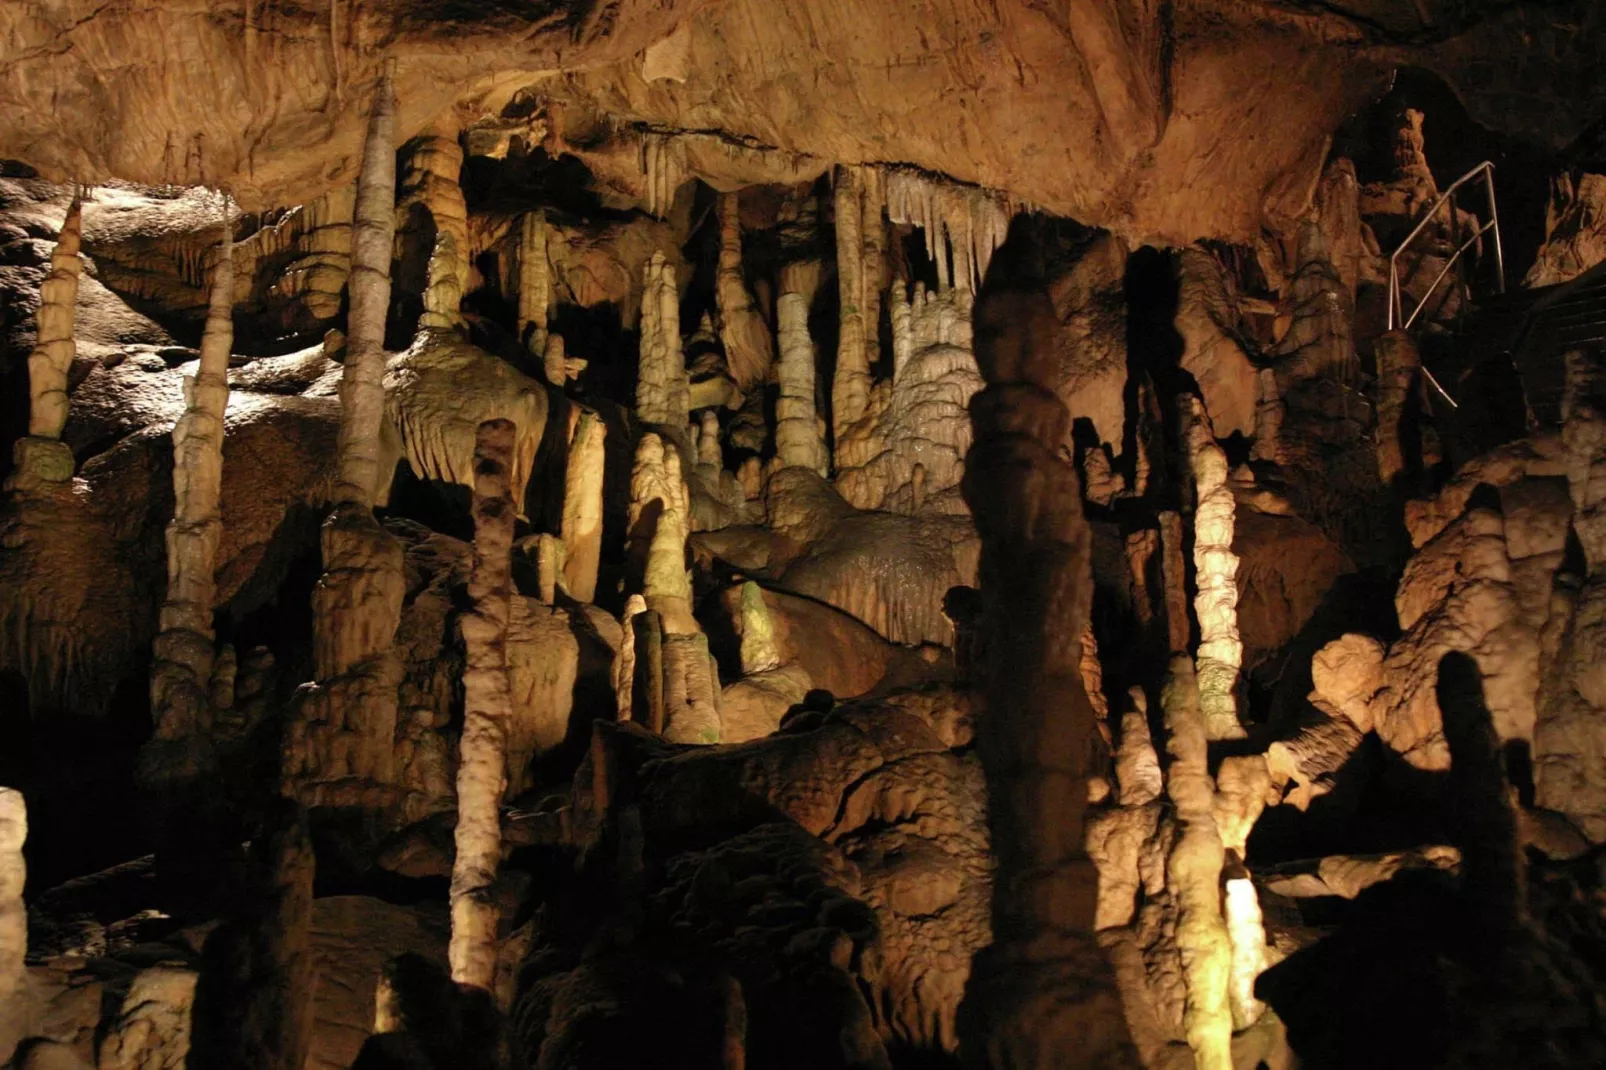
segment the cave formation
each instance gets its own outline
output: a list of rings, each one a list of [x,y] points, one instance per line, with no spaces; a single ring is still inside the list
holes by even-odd
[[[1606,102],[1606,13],[1590,0],[1007,0],[988,6],[881,0],[561,0],[512,3],[53,0],[0,10],[0,1066],[46,1070],[578,1070],[1596,1068],[1606,1064]]]

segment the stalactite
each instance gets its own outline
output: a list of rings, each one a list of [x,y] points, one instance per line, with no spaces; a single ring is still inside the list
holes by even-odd
[[[565,586],[570,596],[581,602],[594,600],[601,554],[606,426],[596,413],[581,408],[571,437],[566,473],[561,535],[566,551],[564,570]]]
[[[341,389],[342,415],[338,445],[340,469],[339,500],[371,509],[380,479],[380,431],[384,417],[385,327],[390,295],[390,268],[395,227],[395,102],[388,65],[379,79],[372,104],[355,209],[346,356]]]
[[[970,404],[975,437],[962,486],[981,539],[982,646],[989,715],[977,723],[977,744],[987,779],[991,840],[997,861],[992,897],[992,945],[976,954],[960,1015],[959,1032],[972,1064],[999,1068],[1092,1065],[1114,1068],[1137,1065],[1112,977],[1093,936],[1099,875],[1083,844],[1094,717],[1080,680],[1081,635],[1091,612],[1090,531],[1082,512],[1079,480],[1066,455],[1071,417],[1053,391],[1051,359],[1058,322],[1042,280],[1030,274],[1035,250],[1022,247],[1011,267],[1020,273],[991,288],[977,309],[978,361],[988,386]]]
[[[718,204],[720,247],[715,285],[720,338],[729,374],[743,392],[751,391],[769,378],[774,360],[774,344],[764,319],[756,307],[743,274],[739,193],[720,193]]]
[[[1183,394],[1179,399],[1182,434],[1195,494],[1193,555],[1197,590],[1195,608],[1200,638],[1197,659],[1198,686],[1208,735],[1212,740],[1242,738],[1245,734],[1237,711],[1237,693],[1243,646],[1238,634],[1236,577],[1239,561],[1232,549],[1236,503],[1227,482],[1228,470],[1226,455],[1217,443],[1203,401],[1193,394]]]
[[[460,306],[468,287],[470,252],[467,208],[460,183],[464,155],[454,131],[438,125],[414,140],[401,181],[397,212],[405,220],[414,206],[423,208],[430,216],[434,237],[429,256],[420,327],[456,328],[463,323]]]
[[[666,261],[662,253],[655,253],[645,268],[640,331],[640,355],[636,399],[637,416],[645,424],[665,427],[677,432],[686,427],[689,420],[690,391],[681,344],[679,318],[679,296],[673,266]]]
[[[689,176],[685,147],[679,138],[662,134],[648,133],[642,136],[640,162],[641,172],[645,180],[645,206],[650,215],[665,219],[673,205],[676,193]]]
[[[837,168],[834,200],[840,308],[839,344],[831,397],[833,441],[840,442],[847,436],[848,431],[864,414],[869,400],[871,381],[867,338],[870,328],[865,319],[865,290],[862,224],[864,205],[864,177],[858,169],[845,166]]]
[[[1222,908],[1220,883],[1225,854],[1214,816],[1214,788],[1208,770],[1206,721],[1191,659],[1183,655],[1173,655],[1162,695],[1171,764],[1167,771],[1167,787],[1181,830],[1167,860],[1167,883],[1177,897],[1179,912],[1176,936],[1187,990],[1184,1020],[1185,1031],[1200,1070],[1230,1070],[1233,1021],[1229,1002],[1232,950]]]
[[[223,529],[219,509],[223,469],[224,421],[229,391],[227,377],[233,334],[232,318],[234,283],[229,200],[222,197],[224,223],[195,378],[185,380],[186,409],[173,429],[174,516],[166,531],[168,582],[166,598],[160,612],[151,687],[154,740],[162,747],[188,746],[194,758],[211,743],[213,711],[210,696],[214,657],[213,613],[215,609],[217,556]]]
[[[1008,199],[985,190],[944,182],[911,171],[891,170],[884,175],[886,213],[892,223],[919,226],[924,230],[928,254],[937,263],[940,285],[973,292],[980,286],[995,250],[1004,242],[1015,207]],[[951,249],[953,271],[948,270]]]
[[[464,715],[457,780],[456,850],[450,891],[452,926],[449,954],[452,980],[489,991],[496,975],[498,907],[493,895],[501,851],[500,804],[506,785],[505,769],[508,729],[512,714],[507,658],[507,636],[512,597],[511,550],[516,513],[510,493],[510,475],[516,429],[508,420],[481,423],[476,437],[476,483],[474,491],[475,553],[468,585],[469,609],[461,621],[466,657],[463,679]]]
[[[23,849],[28,833],[27,810],[23,793],[8,787],[0,787],[0,1060],[8,1060],[20,1036],[22,1023],[15,1009],[22,1001],[20,991],[26,981],[27,912],[23,897],[26,880],[26,866]]]
[[[525,213],[522,219],[517,260],[519,337],[532,355],[544,355],[546,351],[551,297],[551,285],[548,244],[549,234],[544,210]]]
[[[16,440],[13,450],[15,468],[8,480],[8,488],[21,489],[70,481],[76,467],[71,449],[59,440],[68,418],[68,375],[76,353],[74,330],[78,284],[83,265],[80,255],[82,220],[81,200],[75,197],[65,216],[51,259],[49,272],[41,286],[40,303],[35,317],[37,328],[35,344],[28,358],[30,408],[27,435]]]

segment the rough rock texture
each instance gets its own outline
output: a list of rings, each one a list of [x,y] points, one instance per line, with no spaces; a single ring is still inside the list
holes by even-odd
[[[1215,441],[1209,414],[1199,398],[1187,393],[1179,399],[1179,419],[1194,491],[1193,553],[1196,594],[1194,602],[1200,640],[1196,654],[1198,685],[1208,739],[1243,738],[1237,706],[1238,680],[1244,649],[1238,633],[1237,609],[1238,589],[1236,578],[1239,560],[1232,550],[1236,504],[1227,483],[1226,455]]]
[[[459,746],[455,848],[451,891],[452,937],[449,952],[454,982],[488,990],[495,977],[498,909],[492,895],[501,853],[500,805],[506,787],[507,743],[513,713],[507,646],[512,595],[511,554],[515,515],[510,480],[516,428],[508,421],[486,421],[478,430],[475,453],[476,481],[473,504],[475,525],[474,564],[467,591],[471,606],[460,621],[466,652],[463,680],[464,724]]]
[[[194,970],[178,966],[154,966],[137,974],[123,999],[122,1006],[99,1047],[97,1067],[106,1070],[183,1070],[190,1048],[191,1019],[198,977]]]
[[[1113,444],[1119,453],[1126,424],[1125,392],[1127,381],[1126,322],[1127,309],[1123,285],[1128,250],[1118,237],[1108,233],[1099,235],[1069,270],[1050,284],[1050,293],[1063,327],[1058,339],[1061,352],[1056,392],[1075,420],[1089,419],[1100,442]]]
[[[738,193],[720,194],[718,205],[720,233],[719,261],[715,289],[719,319],[719,333],[727,366],[737,386],[744,391],[749,391],[770,376],[775,347],[769,328],[754,302],[742,272],[741,247],[740,202]]]
[[[76,197],[69,207],[50,258],[50,270],[40,289],[35,345],[28,358],[29,408],[27,436],[17,440],[13,448],[13,470],[6,487],[15,489],[69,481],[74,469],[71,452],[59,444],[69,411],[68,375],[75,356],[74,323],[82,261],[78,253],[81,241],[81,203]]]
[[[1552,178],[1551,199],[1546,209],[1545,242],[1523,281],[1524,288],[1535,288],[1568,281],[1606,259],[1606,175],[1593,174],[1576,169]]]
[[[594,412],[580,408],[572,429],[566,473],[561,534],[565,548],[564,585],[570,596],[581,602],[591,602],[596,594],[597,576],[602,550],[605,466],[604,448],[607,426]]]
[[[1237,432],[1249,437],[1255,435],[1257,372],[1235,334],[1236,314],[1233,295],[1227,288],[1225,272],[1213,254],[1205,249],[1192,247],[1182,250],[1178,257],[1179,295],[1175,326],[1184,343],[1180,364],[1197,382],[1216,434],[1225,438]]]
[[[1069,415],[1053,392],[1052,341],[1056,321],[1050,301],[1030,266],[1035,249],[1016,248],[1018,275],[985,291],[977,307],[977,356],[987,386],[971,404],[976,440],[968,458],[963,487],[982,538],[981,580],[985,658],[982,670],[991,715],[981,723],[978,746],[988,778],[989,820],[999,869],[993,897],[993,944],[977,955],[959,1029],[978,1062],[995,1067],[1090,1062],[1114,1067],[1137,1064],[1110,974],[1092,939],[1098,873],[1082,847],[1093,717],[1080,677],[1081,637],[1090,609],[1089,541],[1077,474],[1061,453],[1069,434]]]
[[[469,262],[468,212],[459,180],[464,154],[453,129],[438,125],[410,143],[406,165],[397,192],[398,236],[403,244],[429,237],[420,327],[452,327],[461,323],[460,303],[468,288]]]
[[[28,939],[27,914],[23,899],[26,871],[22,850],[27,836],[27,811],[23,794],[11,788],[0,788],[0,1056],[9,1059],[23,1032],[21,987],[25,980],[25,959]]]
[[[645,424],[661,426],[679,434],[689,421],[689,389],[679,327],[679,297],[674,266],[656,252],[645,268],[640,327],[640,356],[636,392],[637,417]]]

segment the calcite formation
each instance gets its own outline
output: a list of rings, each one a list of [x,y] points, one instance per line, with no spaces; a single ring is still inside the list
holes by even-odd
[[[689,391],[679,325],[679,297],[674,268],[660,253],[655,253],[645,268],[640,327],[640,358],[636,390],[636,408],[638,416],[645,424],[662,426],[678,432],[686,427],[689,417]]]
[[[26,874],[23,847],[28,835],[27,807],[22,793],[12,788],[0,788],[0,1009],[0,1053],[9,1058],[22,1034],[22,987],[26,982],[25,963],[28,937],[27,914],[23,899]]]
[[[1200,398],[1184,394],[1180,401],[1180,419],[1194,492],[1193,555],[1196,592],[1194,603],[1200,639],[1196,656],[1199,693],[1209,739],[1241,738],[1245,734],[1239,719],[1237,696],[1242,653],[1236,610],[1238,595],[1236,580],[1239,560],[1232,550],[1235,502],[1227,483],[1226,455],[1215,441],[1210,418]]]
[[[602,547],[605,469],[604,445],[607,427],[594,412],[581,408],[575,421],[569,444],[561,533],[565,549],[564,582],[569,595],[582,602],[591,602],[595,597]]]
[[[547,347],[552,285],[548,247],[550,236],[545,213],[541,211],[530,211],[521,218],[516,262],[518,327],[520,337],[531,354],[544,354]]]
[[[226,198],[222,199],[224,234],[213,279],[211,300],[196,375],[185,382],[186,410],[173,429],[174,517],[167,529],[167,594],[159,616],[151,690],[155,740],[158,747],[193,747],[198,758],[212,729],[211,694],[214,657],[213,613],[216,607],[216,570],[222,523],[219,511],[222,483],[224,420],[229,395],[227,373],[233,338],[232,314],[234,285],[231,229]]]
[[[719,333],[727,366],[737,386],[747,392],[770,377],[775,347],[769,328],[754,302],[743,274],[739,193],[720,194],[718,209],[720,248],[715,290],[719,319]]]
[[[501,854],[500,806],[505,786],[509,728],[513,713],[508,666],[508,635],[512,596],[511,553],[515,516],[510,481],[515,429],[509,421],[486,421],[478,430],[476,448],[476,482],[473,505],[475,525],[474,561],[467,592],[471,605],[460,624],[466,650],[464,674],[464,726],[460,741],[456,787],[457,815],[451,891],[452,935],[449,952],[454,982],[488,990],[495,978],[498,909],[492,894]]]
[[[68,418],[68,376],[76,351],[74,336],[75,309],[82,265],[80,254],[82,215],[81,201],[75,197],[61,226],[56,244],[51,254],[49,274],[41,285],[35,344],[27,360],[30,402],[27,435],[17,439],[13,449],[14,471],[8,483],[18,489],[71,480],[75,466],[71,450],[59,443]]]
[[[460,304],[468,286],[469,260],[468,214],[459,180],[464,154],[454,130],[440,125],[411,142],[406,166],[398,186],[397,214],[408,225],[403,232],[404,241],[411,236],[406,231],[416,231],[419,238],[429,236],[420,327],[453,327],[462,323]]]
[[[816,408],[816,348],[809,333],[808,314],[814,291],[813,276],[818,274],[818,264],[808,264],[782,269],[781,292],[777,302],[777,335],[779,354],[776,370],[778,393],[775,405],[775,445],[778,467],[805,467],[823,477],[828,474],[829,455]]]

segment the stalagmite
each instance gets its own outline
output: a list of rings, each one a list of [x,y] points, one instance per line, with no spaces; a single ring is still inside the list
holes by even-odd
[[[1197,655],[1198,686],[1208,739],[1242,738],[1245,734],[1238,715],[1236,694],[1243,647],[1238,633],[1236,577],[1239,561],[1232,548],[1236,504],[1227,482],[1228,471],[1226,455],[1216,441],[1203,403],[1196,395],[1184,394],[1179,399],[1181,426],[1195,494],[1193,554],[1197,589],[1195,604],[1200,639]]]
[[[617,715],[620,722],[634,719],[634,691],[637,667],[636,642],[636,627],[637,617],[646,611],[646,602],[640,594],[632,594],[627,600],[621,619],[621,643],[614,662],[612,680],[615,689]]]
[[[601,553],[606,426],[596,413],[581,408],[572,433],[567,464],[561,534],[567,552],[563,571],[566,589],[571,596],[582,603],[594,600]]]
[[[781,272],[781,294],[777,302],[778,334],[780,352],[777,374],[779,389],[775,404],[775,441],[779,467],[804,467],[825,477],[829,466],[829,455],[817,420],[815,384],[816,351],[808,329],[808,315],[819,265],[809,262],[784,267]]]
[[[1119,802],[1122,807],[1143,806],[1159,798],[1164,788],[1159,762],[1154,748],[1148,723],[1147,701],[1141,688],[1133,687],[1128,692],[1129,708],[1122,714],[1120,739],[1115,758],[1115,769],[1119,792]]]
[[[866,305],[862,221],[865,202],[865,185],[862,173],[856,168],[844,166],[837,169],[835,191],[835,222],[840,305],[839,341],[831,397],[833,441],[842,441],[849,428],[864,415],[870,394],[871,382],[867,335],[875,328],[865,320]]]
[[[663,735],[673,743],[717,744],[721,738],[718,677],[709,650],[707,636],[700,632],[675,634],[668,631],[666,615],[666,633],[662,641],[663,703]]]
[[[76,353],[74,329],[79,278],[84,266],[80,256],[82,207],[76,196],[64,219],[50,262],[50,270],[41,287],[40,302],[36,315],[37,335],[28,359],[30,407],[27,435],[16,440],[13,450],[15,468],[7,484],[18,489],[72,480],[75,464],[72,450],[60,440],[69,413],[68,375]]]
[[[370,114],[355,210],[346,357],[341,388],[342,415],[338,446],[340,470],[339,500],[371,508],[380,479],[380,431],[384,417],[385,327],[390,295],[390,268],[395,227],[395,159],[394,146],[395,102],[388,66],[377,84]]]
[[[26,804],[22,793],[9,787],[0,787],[0,1060],[9,1060],[23,1028],[20,1011],[21,998],[19,992],[26,979],[27,913],[23,898],[26,875],[23,847],[28,833]]]
[[[645,269],[640,331],[640,358],[636,396],[637,417],[644,423],[678,430],[686,427],[689,419],[690,392],[681,344],[679,320],[679,297],[673,265],[667,263],[662,253],[655,253]]]
[[[224,420],[229,394],[227,375],[233,336],[232,316],[234,280],[229,202],[225,196],[223,234],[212,285],[197,374],[185,381],[186,409],[173,429],[174,516],[167,529],[168,588],[160,614],[151,684],[153,739],[159,748],[187,747],[192,761],[205,763],[201,751],[211,745],[212,712],[210,698],[214,657],[213,613],[215,608],[217,555],[223,528],[219,510],[223,469]],[[172,765],[178,755],[163,755],[156,764]],[[169,767],[163,773],[195,772]]]
[[[506,785],[505,761],[508,728],[512,713],[506,646],[512,596],[511,549],[516,513],[510,493],[510,474],[515,434],[512,422],[501,420],[481,424],[477,435],[474,501],[475,554],[468,585],[469,610],[460,622],[467,657],[463,676],[464,716],[457,781],[456,849],[450,890],[452,927],[449,953],[452,978],[457,983],[490,990],[496,974],[498,908],[493,893],[501,853],[500,804]]]
[[[687,533],[688,494],[678,452],[656,434],[648,432],[638,444],[632,475],[629,532],[637,545],[633,553],[642,563],[642,590],[647,606],[663,615],[666,633],[685,634],[700,631],[691,613],[689,577],[685,565],[685,544]]]
[[[776,669],[782,662],[775,644],[774,627],[762,590],[757,583],[750,581],[743,584],[741,592],[741,615],[742,625],[740,655],[743,673],[749,675]]]
[[[720,193],[718,204],[720,244],[715,290],[719,321],[719,335],[724,351],[727,367],[736,384],[745,392],[764,382],[769,376],[774,357],[774,345],[764,318],[756,307],[743,275],[739,193]]]
[[[865,338],[866,368],[876,368],[880,355],[879,332],[882,290],[885,282],[887,236],[885,179],[879,167],[862,168],[862,193],[860,239],[863,256],[860,281],[862,295],[861,316]]]
[[[1421,361],[1414,342],[1405,330],[1396,330],[1380,337],[1373,345],[1378,369],[1376,455],[1379,480],[1386,486],[1391,485],[1420,461],[1420,448],[1414,449],[1408,424],[1411,413],[1412,392],[1421,370]]]
[[[1184,655],[1173,655],[1162,695],[1171,764],[1167,772],[1167,787],[1182,831],[1167,860],[1167,882],[1178,898],[1179,912],[1176,941],[1181,954],[1187,993],[1184,1020],[1186,1035],[1201,1070],[1230,1070],[1233,1022],[1229,1000],[1232,949],[1222,910],[1220,881],[1225,854],[1213,812],[1214,789],[1208,769],[1206,724],[1191,660]]]
[[[1190,625],[1186,599],[1182,520],[1178,512],[1166,510],[1159,514],[1161,545],[1161,564],[1168,649],[1173,654],[1186,652],[1189,648]]]
[[[1049,359],[1058,323],[1041,279],[1029,275],[1034,251],[1026,247],[1009,266],[1022,273],[991,287],[977,307],[977,358],[988,386],[971,403],[975,438],[962,487],[981,538],[983,680],[990,714],[976,724],[977,744],[987,778],[991,840],[997,861],[992,897],[992,945],[976,954],[959,1019],[959,1033],[973,1065],[999,1068],[1092,1065],[1115,1068],[1138,1065],[1112,976],[1093,937],[1099,874],[1082,846],[1094,718],[1080,678],[1081,638],[1091,610],[1090,531],[1082,512],[1079,480],[1068,458],[1070,415],[1054,393]]]
[[[412,149],[400,187],[397,211],[404,216],[413,205],[423,207],[431,218],[434,239],[429,255],[420,327],[452,328],[463,324],[460,308],[463,295],[467,292],[470,257],[467,208],[459,179],[465,156],[454,131],[438,125],[411,142]]]
[[[548,247],[548,229],[544,211],[531,211],[522,217],[517,265],[518,283],[518,315],[519,335],[529,353],[540,356],[546,352],[551,296],[551,286]]]

